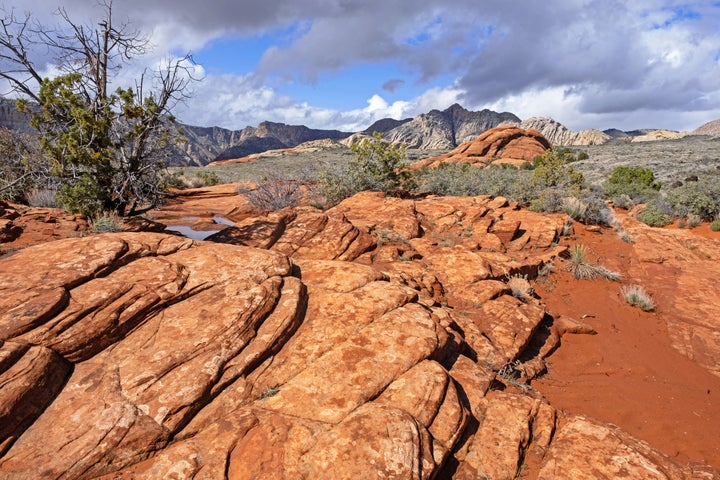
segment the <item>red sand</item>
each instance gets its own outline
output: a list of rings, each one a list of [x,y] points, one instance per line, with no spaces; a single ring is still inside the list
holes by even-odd
[[[620,294],[621,283],[604,280],[575,280],[560,261],[554,274],[537,282],[536,289],[551,315],[565,315],[592,325],[599,334],[595,335],[567,335],[562,338],[563,345],[548,359],[549,371],[545,376],[532,382],[533,387],[545,395],[553,406],[569,413],[582,414],[615,424],[681,462],[696,461],[720,467],[720,379],[680,353],[671,346],[661,307],[658,313],[646,313],[625,303]],[[622,273],[631,262],[636,262],[631,245],[620,242],[611,229],[600,233],[587,232],[582,225],[576,225],[576,235],[563,238],[562,244],[572,245],[580,243],[588,246],[604,266]],[[703,236],[717,234],[701,227],[692,230]]]

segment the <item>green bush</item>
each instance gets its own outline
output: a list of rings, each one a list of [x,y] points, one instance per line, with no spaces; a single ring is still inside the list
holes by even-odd
[[[534,180],[537,185],[542,188],[555,188],[581,190],[585,184],[584,176],[579,172],[575,171],[571,163],[577,160],[568,149],[562,149],[554,148],[547,151],[542,155],[535,157],[534,162],[535,167],[534,172]]]
[[[636,218],[640,221],[652,227],[663,227],[672,223],[672,217],[661,208],[652,204],[650,204],[638,214]]]
[[[716,232],[720,231],[720,220],[715,220],[710,223],[710,229],[715,232]]]
[[[538,191],[533,182],[531,173],[525,170],[507,169],[495,167],[481,168],[475,167],[468,164],[441,164],[438,168],[422,170],[416,178],[418,184],[417,191],[427,193],[444,196],[475,196],[479,195],[502,196],[522,204],[527,204],[538,195]]]
[[[218,176],[215,172],[199,172],[198,177],[203,181],[203,186],[213,186],[219,184],[220,180]]]
[[[675,215],[685,217],[689,215],[696,215],[703,220],[710,220],[720,213],[720,190],[716,184],[717,179],[704,178],[700,180],[671,190],[667,194],[667,199],[672,206]]]
[[[66,209],[72,212],[79,212],[91,217],[97,216],[101,211],[105,210],[104,196],[106,192],[103,186],[99,184],[91,174],[86,172],[78,176],[74,183],[62,185],[56,196],[57,201]]]
[[[372,137],[353,143],[350,147],[355,156],[347,165],[342,166],[338,165],[321,171],[319,175],[319,189],[329,203],[334,204],[358,192],[367,190],[391,193],[398,190],[411,190],[415,188],[416,184],[411,173],[403,169],[406,165],[405,147],[390,144],[384,141],[381,133],[375,132]]]
[[[636,201],[645,201],[657,195],[657,191],[661,188],[661,184],[655,182],[654,173],[649,168],[629,166],[618,166],[613,171],[603,186],[604,193],[606,197],[619,197],[625,195]]]
[[[160,186],[161,190],[166,190],[170,188],[183,189],[187,187],[183,178],[183,171],[182,170],[170,173],[166,173],[161,177]]]

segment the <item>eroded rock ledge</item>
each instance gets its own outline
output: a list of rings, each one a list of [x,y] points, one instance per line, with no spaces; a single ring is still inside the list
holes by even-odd
[[[534,276],[562,250],[554,244],[565,218],[524,212],[500,198],[428,198],[412,202],[364,192],[325,212],[306,207],[250,218],[216,235],[217,244],[152,233],[121,233],[66,239],[27,248],[0,259],[0,471],[2,478],[233,478],[330,478],[515,478],[521,470],[539,478],[715,478],[711,467],[681,465],[615,427],[558,412],[524,382],[539,372],[563,332],[589,332],[573,319],[551,319],[538,299],[518,300],[510,295],[505,276],[518,273]]]

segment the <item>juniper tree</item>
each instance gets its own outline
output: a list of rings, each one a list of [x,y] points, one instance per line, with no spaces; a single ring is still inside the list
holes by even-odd
[[[102,210],[112,210],[131,216],[142,205],[155,205],[161,194],[160,179],[164,166],[162,151],[167,144],[173,108],[186,97],[189,85],[194,79],[192,58],[188,55],[166,61],[163,67],[151,71],[146,69],[131,85],[112,88],[120,69],[148,52],[148,39],[125,22],[116,25],[111,0],[99,3],[102,13],[101,19],[92,26],[76,23],[62,7],[56,12],[61,21],[61,28],[52,29],[38,23],[28,14],[19,19],[13,11],[4,13],[0,27],[0,75],[20,97],[17,107],[31,115],[31,125],[41,133],[41,144],[51,168],[50,172],[62,182],[57,199],[68,209],[92,215]],[[50,78],[41,76],[41,65],[30,57],[40,44],[53,55],[58,74]]]

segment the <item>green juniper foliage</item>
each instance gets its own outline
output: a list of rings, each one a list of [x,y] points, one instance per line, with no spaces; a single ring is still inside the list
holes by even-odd
[[[99,3],[104,12],[101,20],[85,26],[74,22],[62,7],[57,12],[69,33],[50,29],[34,21],[30,15],[18,20],[12,11],[1,19],[0,40],[0,58],[4,62],[0,77],[9,82],[14,92],[22,97],[17,103],[18,108],[31,116],[31,125],[41,133],[41,145],[49,164],[49,174],[61,184],[57,198],[67,209],[93,216],[99,212],[113,210],[121,214],[135,214],[139,206],[154,206],[160,199],[164,166],[162,154],[168,142],[168,124],[174,121],[170,112],[175,103],[183,98],[190,82],[194,80],[191,74],[192,63],[189,56],[169,61],[156,71],[143,73],[132,87],[112,87],[112,83],[123,64],[146,52],[148,40],[124,24],[114,24],[112,1]],[[27,53],[32,43],[41,43],[59,60],[59,74],[52,78],[42,77]]]

